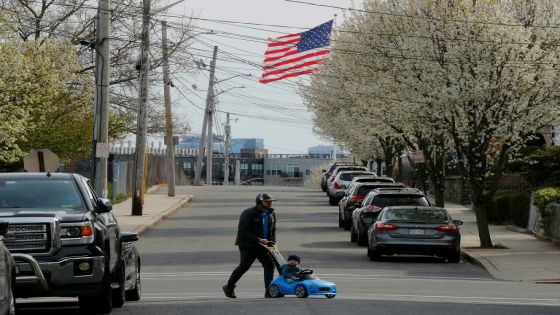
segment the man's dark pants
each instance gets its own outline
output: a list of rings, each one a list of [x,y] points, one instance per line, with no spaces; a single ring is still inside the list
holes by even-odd
[[[274,266],[271,258],[269,255],[267,250],[263,248],[247,249],[240,249],[240,261],[239,265],[232,273],[228,281],[228,287],[233,288],[235,287],[235,285],[245,272],[249,270],[255,259],[258,259],[262,265],[264,269],[264,277],[265,289],[267,293],[269,286],[272,280],[274,271]]]

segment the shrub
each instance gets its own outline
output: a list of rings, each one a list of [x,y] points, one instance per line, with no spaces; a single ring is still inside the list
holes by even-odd
[[[552,232],[552,223],[554,219],[555,211],[555,204],[560,202],[560,189],[553,187],[547,187],[538,190],[534,193],[533,198],[533,203],[537,208],[541,217],[542,225],[545,235],[551,236]]]
[[[526,228],[528,223],[530,212],[530,208],[531,200],[530,193],[526,192],[517,192],[510,195],[508,208],[510,221],[519,227]]]
[[[501,224],[505,222],[509,221],[509,196],[515,192],[511,190],[497,190],[494,194],[491,199],[485,207],[487,215],[487,219],[489,223],[497,224]]]

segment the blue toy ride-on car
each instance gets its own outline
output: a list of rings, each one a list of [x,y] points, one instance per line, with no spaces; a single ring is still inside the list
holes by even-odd
[[[329,298],[334,298],[337,293],[337,289],[334,283],[322,280],[316,277],[311,269],[302,269],[300,276],[301,280],[292,283],[288,283],[285,278],[281,275],[272,281],[269,287],[270,296],[274,298],[282,297],[286,295],[294,295],[299,298],[305,298],[311,295],[323,295]],[[275,244],[271,243],[266,246],[279,273],[282,274],[282,268],[286,263],[286,262],[278,250]]]

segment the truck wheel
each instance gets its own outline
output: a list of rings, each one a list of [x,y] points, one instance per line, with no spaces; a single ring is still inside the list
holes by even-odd
[[[138,260],[136,266],[136,279],[134,288],[125,292],[125,297],[127,301],[139,301],[141,296],[141,286],[140,265],[140,260]]]
[[[79,296],[79,304],[80,312],[86,314],[107,314],[111,312],[113,307],[112,300],[111,278],[110,275],[109,260],[108,262],[109,257],[106,257],[105,271],[103,279],[101,283],[101,289],[99,293],[94,295],[89,295]]]
[[[119,287],[114,289],[112,289],[112,301],[113,307],[118,308],[119,308],[123,306],[125,302],[125,278],[126,276],[125,271],[125,267],[123,262],[121,262],[118,267],[116,271],[116,279],[115,279],[118,283]]]
[[[335,206],[338,205],[338,201],[335,197],[331,196],[329,196],[329,203],[331,206]]]

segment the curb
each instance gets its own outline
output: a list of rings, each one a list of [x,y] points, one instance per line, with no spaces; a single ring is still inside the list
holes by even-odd
[[[178,201],[178,202],[170,208],[158,214],[146,222],[131,231],[139,235],[143,234],[143,233],[160,222],[164,219],[172,215],[186,204],[192,201],[193,196],[188,196]]]
[[[480,267],[486,270],[494,279],[506,281],[512,281],[497,277],[492,271],[497,269],[492,263],[492,262],[466,248],[461,248],[461,255],[462,259],[472,264]]]

